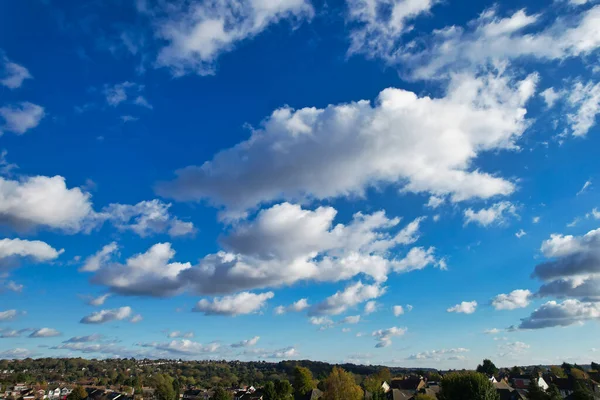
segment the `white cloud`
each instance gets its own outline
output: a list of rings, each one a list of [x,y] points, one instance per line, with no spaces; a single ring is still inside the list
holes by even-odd
[[[194,337],[194,333],[190,331],[191,332],[187,332],[173,331],[174,332],[170,332],[168,335],[169,338],[188,338],[186,339],[192,338]]]
[[[35,240],[34,241],[18,239],[0,239],[0,259],[3,259],[15,257],[20,257],[29,258],[36,262],[44,262],[56,259],[64,250],[57,250],[46,243],[41,241]]]
[[[408,312],[411,312],[413,310],[413,306],[411,304],[407,304],[406,307],[405,307]]]
[[[495,335],[501,332],[500,330],[496,328],[492,328],[484,331],[485,334]]]
[[[572,130],[573,135],[578,137],[585,136],[589,130],[596,124],[596,117],[600,112],[600,83],[595,84],[591,82],[584,84],[580,82],[576,82],[571,90],[568,100],[569,105],[573,108],[574,112],[567,115],[567,118]],[[599,14],[598,20],[600,23],[600,6],[598,6]]]
[[[43,338],[60,336],[62,334],[58,330],[50,328],[42,328],[32,332],[29,336],[31,338]]]
[[[361,317],[360,315],[357,315],[353,316],[348,316],[339,321],[340,324],[356,324],[360,322]]]
[[[389,347],[392,343],[392,337],[397,336],[403,336],[407,332],[407,328],[392,327],[392,328],[385,329],[379,330],[372,332],[372,336],[375,337],[378,342],[375,347],[378,348]]]
[[[144,253],[137,254],[127,259],[124,265],[114,262],[100,267],[92,278],[93,283],[106,285],[114,292],[127,295],[150,295],[161,297],[173,295],[182,291],[182,282],[178,280],[179,272],[191,268],[191,263],[169,262],[176,255],[170,243],[159,243],[154,245]],[[110,258],[111,252],[105,253],[106,245],[101,252],[107,256],[100,261],[102,262]]]
[[[552,108],[557,100],[561,97],[561,93],[554,90],[554,88],[550,87],[541,92],[540,91],[540,96],[543,98],[545,103],[548,108]]]
[[[562,326],[567,326],[591,320],[596,320],[600,319],[600,305],[597,303],[587,303],[572,299],[568,299],[561,303],[554,301],[550,301],[544,304],[533,312],[530,316],[522,320],[518,329],[538,329]]]
[[[522,229],[519,230],[519,231],[515,233],[515,236],[520,239],[522,237],[526,235],[526,232]]]
[[[162,343],[156,343],[142,344],[142,347],[150,347],[173,354],[190,355],[197,355],[217,352],[221,346],[217,343],[210,343],[206,345],[186,339],[174,340],[170,342]]]
[[[600,220],[600,212],[597,208],[593,208],[591,212],[586,214],[586,218],[593,218],[597,220]]]
[[[104,86],[103,94],[105,95],[106,101],[110,106],[115,107],[128,100],[129,96],[132,96],[144,90],[144,85],[139,85],[133,82],[126,81],[118,84]],[[144,97],[138,94],[132,104],[135,104],[149,108],[153,108]]]
[[[542,243],[541,250],[543,255],[551,259],[536,266],[533,275],[545,283],[540,287],[538,294],[542,296],[563,297],[572,297],[587,300],[600,300],[600,229],[595,229],[582,236],[552,234],[549,239]]]
[[[577,195],[581,195],[582,194],[588,189],[591,187],[592,183],[591,179],[585,182],[583,186],[577,194]]]
[[[536,216],[532,218],[532,223],[536,224],[539,223],[539,222],[541,218],[538,216]]]
[[[71,338],[63,342],[64,343],[83,343],[94,342],[100,340],[104,338],[104,336],[99,334],[91,334],[93,335],[71,337]]]
[[[393,313],[396,317],[404,314],[404,308],[400,305],[394,305],[392,309],[393,309]]]
[[[13,320],[18,314],[17,310],[11,309],[12,310],[0,311],[0,321]]]
[[[445,202],[445,198],[443,197],[431,196],[429,199],[427,204],[426,205],[427,207],[435,209],[439,207]]]
[[[134,122],[140,120],[138,119],[140,118],[129,115],[123,115],[120,117],[123,122]]]
[[[352,307],[369,300],[380,297],[385,293],[386,288],[376,284],[370,285],[364,284],[360,281],[349,285],[343,291],[339,291],[322,302],[315,305],[310,312],[313,315],[337,315],[342,313]]]
[[[259,336],[256,336],[250,339],[244,340],[243,340],[237,343],[231,344],[231,347],[235,348],[255,346],[258,342],[260,338]]]
[[[509,215],[516,216],[516,207],[511,203],[507,201],[503,201],[494,204],[489,208],[476,211],[470,208],[464,211],[465,225],[472,223],[477,223],[482,226],[486,227],[493,224],[500,224],[504,223]]]
[[[517,341],[517,342],[499,344],[498,347],[501,352],[497,355],[500,357],[512,356],[524,353],[530,348],[530,345],[522,342]]]
[[[144,96],[143,96],[140,95],[135,98],[134,103],[136,105],[150,109],[153,109],[153,107],[149,102]]]
[[[160,67],[168,67],[175,76],[180,76],[190,72],[202,75],[214,74],[216,60],[222,53],[230,51],[241,42],[252,38],[265,30],[270,26],[284,20],[299,21],[312,18],[313,12],[310,3],[303,0],[245,0],[239,1],[229,0],[220,0],[209,3],[198,1],[175,3],[147,11],[152,17],[156,36],[167,43],[160,49],[155,64]]]
[[[85,272],[92,272],[97,271],[105,265],[110,262],[112,256],[118,252],[118,246],[116,242],[113,242],[109,244],[102,247],[103,248],[96,253],[90,256],[85,260],[84,265],[80,269],[80,271]]]
[[[131,317],[132,311],[131,307],[126,306],[115,309],[102,310],[91,314],[81,319],[80,323],[89,324],[102,324],[107,322],[124,320]]]
[[[530,303],[533,294],[528,290],[515,290],[507,294],[500,294],[492,299],[492,306],[497,310],[513,310],[519,308],[523,308],[527,307]]]
[[[364,314],[368,315],[378,310],[378,303],[375,301],[368,301],[365,305],[364,310]]]
[[[137,314],[132,317],[131,316],[130,322],[133,323],[138,323],[142,321],[143,320],[143,316],[141,314]]]
[[[28,358],[33,356],[34,354],[33,352],[27,349],[21,348],[13,348],[15,349],[8,350],[1,352],[0,353],[0,358],[3,359],[23,359]]]
[[[16,293],[20,293],[23,291],[24,287],[24,285],[16,283],[17,282],[11,281],[9,281],[4,284],[4,288],[7,290],[9,290]],[[1,289],[0,291],[1,293]]]
[[[29,130],[37,127],[42,119],[45,115],[44,108],[38,105],[28,102],[22,102],[17,104],[1,107],[0,108],[0,116],[4,119],[5,123],[0,126],[0,134],[3,130],[19,134],[23,134]]]
[[[348,10],[348,20],[354,26],[350,33],[351,44],[348,53],[364,53],[370,57],[380,57],[386,59],[392,58],[402,35],[411,30],[410,22],[423,14],[427,14],[438,1],[434,0],[347,0]]]
[[[333,321],[329,318],[324,316],[318,317],[314,316],[309,318],[309,322],[313,325],[317,325],[321,326],[330,327],[333,325]]]
[[[585,57],[600,47],[600,36],[596,28],[600,19],[600,5],[581,12],[571,18],[558,18],[549,24],[538,24],[543,17],[539,14],[530,15],[524,10],[517,10],[511,16],[499,17],[495,9],[487,9],[477,19],[466,24],[467,28],[451,26],[436,30],[427,38],[420,38],[419,43],[411,42],[405,46],[394,48],[383,57],[390,63],[400,65],[408,70],[409,75],[416,79],[437,79],[446,77],[458,69],[475,69],[496,63],[520,59],[533,58],[543,61],[562,60],[574,57]]]
[[[201,312],[207,315],[220,315],[233,316],[249,314],[258,312],[265,306],[267,301],[275,296],[272,291],[258,294],[247,292],[243,292],[234,295],[215,298],[211,301],[204,299],[200,300],[196,305],[192,311]]]
[[[277,315],[281,315],[286,313],[287,312],[300,312],[310,307],[310,306],[307,299],[306,298],[302,298],[286,307],[282,306],[279,306],[275,308],[275,312]]]
[[[474,301],[469,302],[463,301],[461,303],[447,309],[447,312],[452,313],[458,313],[471,314],[475,312],[477,307],[477,303],[478,302]]]
[[[116,204],[111,204],[103,209],[98,217],[109,220],[118,230],[130,230],[142,237],[145,237],[153,234],[166,232],[173,236],[181,236],[195,233],[195,229],[192,223],[184,222],[173,216],[169,213],[169,209],[172,205],[156,199],[149,201],[143,201],[134,205]]]
[[[34,77],[29,73],[28,69],[20,65],[9,60],[6,56],[2,55],[0,62],[0,84],[10,89],[15,89],[19,88],[26,79],[31,79]]]
[[[459,360],[463,358],[457,358],[456,354],[466,353],[471,350],[464,348],[452,348],[450,349],[446,349],[427,351],[411,355],[406,360],[435,360],[440,361],[445,356],[450,356],[454,359]],[[449,360],[451,358],[446,358]]]
[[[537,76],[533,75],[518,83],[496,73],[478,77],[463,74],[454,76],[443,98],[420,97],[405,90],[389,88],[382,91],[374,104],[364,101],[329,106],[325,109],[307,108],[296,110],[282,108],[273,112],[252,135],[249,140],[221,152],[201,166],[190,166],[176,172],[177,179],[157,186],[159,194],[181,200],[198,200],[208,198],[212,203],[225,206],[229,214],[236,216],[258,205],[280,199],[325,199],[356,194],[361,195],[370,186],[399,185],[404,192],[429,193],[438,196],[448,195],[451,201],[457,202],[475,198],[485,199],[499,195],[507,195],[515,191],[515,185],[506,179],[470,168],[475,158],[483,152],[517,148],[516,143],[528,125],[524,106],[534,92]],[[280,166],[275,172],[272,165]]]
[[[297,350],[293,347],[288,347],[283,349],[277,350],[270,354],[264,355],[263,354],[262,358],[266,358],[283,359],[295,357],[299,354]]]
[[[90,305],[95,306],[100,306],[104,305],[105,301],[112,295],[109,293],[102,295],[94,298],[94,297],[89,298],[88,302],[86,302]]]
[[[78,232],[87,228],[89,220],[93,217],[93,211],[90,199],[90,195],[77,188],[68,189],[62,176],[49,177],[41,176],[35,176],[16,180],[11,180],[0,177],[0,217],[15,228],[20,229],[42,226],[61,230],[71,233]]]

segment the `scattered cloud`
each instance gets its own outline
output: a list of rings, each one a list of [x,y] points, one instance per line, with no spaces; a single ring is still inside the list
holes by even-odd
[[[0,126],[0,133],[3,131],[13,132],[19,135],[23,134],[29,130],[37,127],[45,115],[44,107],[28,102],[21,102],[21,103],[0,107],[0,117],[4,120],[4,124]]]
[[[210,301],[205,299],[200,300],[196,305],[192,311],[201,312],[207,315],[217,315],[234,316],[255,313],[261,310],[266,304],[266,302],[274,297],[274,292],[267,292],[258,294],[247,292],[242,292],[235,295],[214,298]]]
[[[392,327],[392,328],[385,329],[379,330],[372,332],[372,336],[375,337],[378,342],[375,346],[377,348],[389,347],[392,343],[392,338],[394,337],[403,336],[407,332],[407,328]]]
[[[91,334],[93,335],[81,336],[76,336],[64,341],[63,343],[82,343],[95,342],[100,340],[104,338],[104,336],[99,334]]]
[[[10,89],[16,89],[20,87],[26,79],[32,79],[33,77],[28,70],[28,69],[12,61],[2,54],[0,54],[0,84]]]
[[[110,309],[98,311],[91,314],[81,319],[80,323],[89,324],[101,324],[113,321],[119,321],[124,320],[131,317],[132,311],[131,307],[126,306],[115,309]]]
[[[468,301],[466,301],[461,302],[461,303],[447,309],[447,312],[452,313],[458,313],[471,314],[475,312],[478,305],[476,301],[466,302]]]
[[[301,312],[310,307],[310,304],[308,304],[308,300],[306,298],[302,298],[286,307],[282,306],[279,306],[275,308],[275,314],[280,315],[284,314],[287,312]]]
[[[458,354],[466,353],[471,350],[464,348],[452,348],[450,349],[446,349],[427,351],[414,354],[407,357],[407,360],[432,360],[441,361],[445,357],[454,357]],[[449,360],[451,358],[445,358]]]
[[[453,202],[511,194],[516,186],[506,179],[468,168],[480,152],[517,149],[516,142],[529,124],[525,119],[525,104],[534,92],[538,76],[532,75],[517,83],[502,75],[492,74],[477,77],[462,74],[454,76],[444,98],[419,97],[414,93],[399,89],[389,88],[381,91],[375,104],[365,101],[329,106],[325,109],[307,108],[297,110],[282,108],[275,111],[263,123],[261,128],[253,131],[250,139],[220,153],[200,166],[190,166],[176,172],[177,178],[171,182],[158,184],[157,193],[183,201],[208,199],[214,204],[226,207],[229,215],[238,215],[261,204],[281,199],[325,199],[364,193],[371,185],[400,185],[403,192],[428,193],[438,196],[448,195]],[[272,165],[279,165],[283,175],[273,171]]]
[[[494,335],[495,335],[501,332],[502,331],[496,328],[491,328],[493,329],[488,329],[484,331],[485,334]]]
[[[360,322],[361,318],[361,316],[360,315],[356,315],[354,316],[348,316],[339,321],[340,324],[356,324]]]
[[[377,302],[372,300],[373,301],[368,301],[365,305],[364,310],[364,314],[367,315],[376,312],[379,307],[378,303]]]
[[[540,91],[540,95],[543,99],[546,104],[547,108],[552,108],[556,102],[561,96],[561,93],[554,90],[554,88],[550,87],[541,92]]]
[[[582,323],[589,320],[596,320],[600,319],[600,304],[596,303],[587,303],[574,299],[568,299],[560,303],[554,301],[550,301],[544,304],[533,312],[530,316],[522,320],[518,328],[523,330],[548,328],[553,327],[563,327]]]
[[[490,208],[476,211],[470,208],[464,211],[465,225],[472,223],[477,223],[482,226],[486,227],[495,224],[501,224],[505,222],[508,216],[516,216],[516,207],[511,203],[507,201],[504,201],[493,204]]]
[[[159,3],[157,7],[145,9],[141,12],[151,18],[151,23],[155,28],[154,36],[167,43],[159,50],[156,60],[156,66],[168,68],[174,76],[181,76],[188,73],[194,73],[200,75],[211,75],[215,73],[217,59],[222,53],[229,52],[240,43],[254,37],[273,25],[285,20],[296,22],[311,18],[314,12],[310,3],[303,0],[249,1],[224,0],[212,4],[196,1],[177,3],[168,5]]]
[[[60,336],[62,334],[58,330],[50,328],[41,328],[32,332],[29,336],[31,338],[43,338]]]
[[[173,331],[174,332],[170,332],[167,336],[170,338],[184,338],[189,339],[194,337],[194,333],[190,331],[191,332],[187,332]]]
[[[528,290],[515,290],[507,294],[500,294],[493,298],[491,303],[493,307],[497,310],[512,310],[520,308],[524,308],[529,305],[532,297],[532,292]]]
[[[253,338],[245,340],[232,344],[231,343],[231,347],[235,348],[248,347],[255,346],[258,342],[260,338],[259,336],[254,336]]]
[[[592,186],[592,182],[591,179],[589,180],[587,180],[579,191],[578,193],[577,191],[577,196],[578,196],[584,193]]]
[[[18,314],[18,311],[14,309],[9,309],[11,310],[1,311],[0,312],[0,321],[5,321],[14,319]]]
[[[89,297],[87,301],[88,306],[89,305],[96,306],[100,306],[104,305],[105,301],[113,294],[109,293],[96,297]]]
[[[370,285],[363,284],[361,280],[346,287],[343,291],[339,291],[322,302],[315,305],[310,312],[311,315],[338,315],[355,306],[366,301],[382,296],[387,289],[376,284]]]
[[[522,237],[526,235],[526,232],[522,229],[520,229],[516,234],[515,232],[515,236],[520,239]]]
[[[404,308],[400,305],[395,305],[392,307],[394,316],[396,316],[396,317],[404,314]]]

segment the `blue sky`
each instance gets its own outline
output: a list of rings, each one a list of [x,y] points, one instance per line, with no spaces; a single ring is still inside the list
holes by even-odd
[[[51,356],[204,358],[255,360],[306,359],[446,368],[472,368],[485,356],[502,365],[595,361],[600,293],[599,131],[595,118],[600,111],[599,50],[600,5],[591,0],[477,2],[421,0],[271,1],[107,1],[10,0],[0,3],[0,231],[0,358]]]

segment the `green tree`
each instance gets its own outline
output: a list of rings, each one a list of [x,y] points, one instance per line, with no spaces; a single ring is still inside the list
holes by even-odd
[[[497,374],[498,370],[498,369],[491,360],[487,359],[484,359],[482,365],[478,365],[477,369],[476,371],[483,374],[487,375],[488,377]]]
[[[600,372],[600,364],[593,362],[591,362],[591,370],[593,370],[599,372]]]
[[[175,393],[175,399],[179,399],[180,397],[181,384],[179,380],[178,379],[174,379],[172,383],[173,388]]]
[[[583,382],[579,380],[575,382],[575,389],[573,393],[571,398],[574,400],[594,400],[594,397],[591,391],[587,385]]]
[[[547,398],[549,400],[561,400],[563,399],[561,394],[557,386],[553,384],[551,384],[546,392]]]
[[[582,370],[578,368],[574,368],[573,366],[570,371],[570,375],[574,378],[579,380],[579,379],[583,380],[588,379],[588,375]]]
[[[511,376],[515,376],[522,375],[523,373],[522,369],[520,367],[516,366],[515,366],[511,368],[510,373]]]
[[[264,386],[263,391],[263,400],[276,400],[278,399],[277,394],[274,383],[272,381],[268,381]]]
[[[173,379],[169,375],[165,374],[157,374],[153,377],[154,379],[155,394],[158,400],[175,400],[175,391],[173,387]]]
[[[210,400],[230,400],[232,399],[232,395],[226,391],[226,390],[221,387],[217,387],[219,388],[215,389],[214,393]]]
[[[364,396],[363,390],[356,384],[352,374],[338,367],[334,367],[331,373],[325,381],[325,392],[322,398],[324,400],[362,400]]]
[[[294,383],[293,385],[296,398],[302,397],[313,389],[315,388],[315,384],[312,373],[308,368],[304,367],[296,366],[294,370]]]
[[[379,374],[369,376],[363,381],[362,385],[365,391],[368,391],[372,396],[372,400],[385,400],[385,394],[381,386],[383,381],[380,379]]]
[[[436,400],[435,398],[426,394],[420,393],[415,396],[414,395],[414,400]]]
[[[441,390],[438,396],[438,400],[462,400],[466,399],[473,400],[501,400],[494,386],[486,375],[476,372],[464,372],[462,373],[451,373],[444,376],[441,382]]]
[[[574,367],[571,364],[564,362],[563,363],[561,366],[561,367],[565,373],[565,374],[569,374],[571,370]]]
[[[87,398],[88,394],[86,390],[81,386],[76,386],[71,393],[67,396],[67,400],[82,400]]]
[[[557,377],[562,378],[566,378],[567,376],[565,372],[561,367],[557,366],[551,366],[549,371]]]
[[[389,368],[385,368],[385,367],[381,369],[377,374],[382,382],[384,381],[388,383],[388,384],[391,382],[392,378],[391,372],[390,372]]]
[[[539,386],[537,382],[537,378],[533,377],[532,378],[528,386],[528,400],[547,400],[547,398],[546,394]]]
[[[279,400],[286,400],[290,399],[293,390],[291,385],[289,381],[287,380],[277,380],[274,382],[274,386],[276,394],[276,399]]]

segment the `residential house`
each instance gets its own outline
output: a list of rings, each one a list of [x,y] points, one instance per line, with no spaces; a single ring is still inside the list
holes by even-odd
[[[543,377],[533,377],[530,375],[519,375],[514,377],[513,378],[512,383],[514,388],[519,389],[527,389],[532,379],[537,383],[539,387],[546,391],[549,387],[548,383],[544,379]]]
[[[316,400],[320,399],[323,395],[323,393],[321,390],[317,389],[312,389],[310,392],[306,393],[304,397],[300,400]]]

